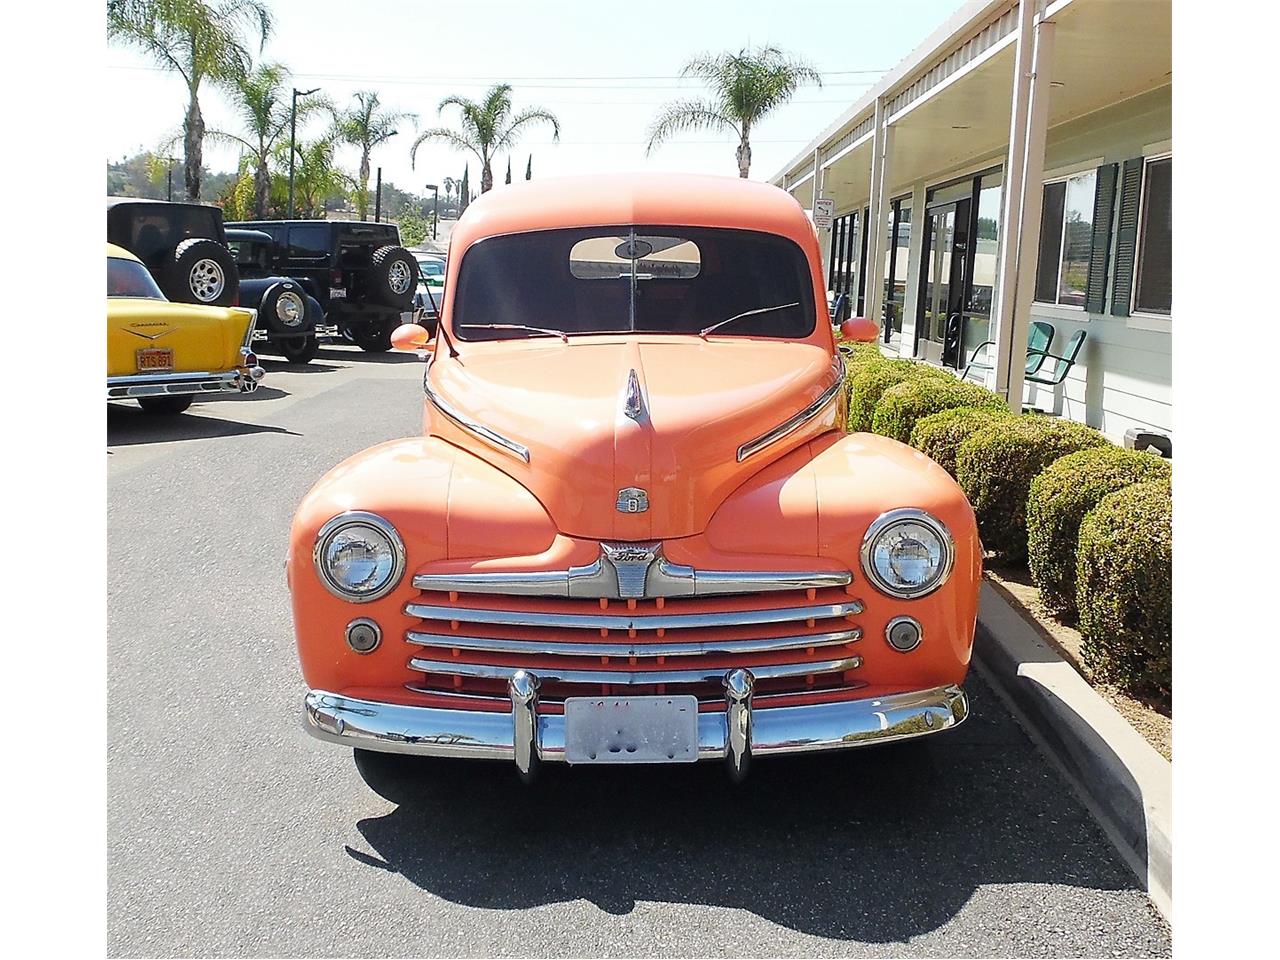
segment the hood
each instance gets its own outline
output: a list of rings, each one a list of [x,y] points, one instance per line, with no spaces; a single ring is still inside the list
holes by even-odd
[[[738,447],[771,430],[818,399],[838,376],[838,366],[829,351],[809,343],[736,339],[594,337],[589,339],[463,344],[457,359],[442,352],[429,371],[430,386],[445,406],[528,448],[530,461],[499,451],[427,403],[427,431],[464,447],[520,481],[539,499],[563,534],[599,539],[639,540],[672,538],[702,533],[715,509],[746,479],[794,447],[836,425],[835,403],[809,424],[739,463]]]

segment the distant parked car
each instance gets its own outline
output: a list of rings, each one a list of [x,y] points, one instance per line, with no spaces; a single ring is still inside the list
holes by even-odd
[[[187,410],[196,395],[252,392],[265,374],[251,348],[256,316],[253,310],[175,303],[168,301],[143,263],[128,250],[107,243],[107,400],[136,399],[145,412],[173,415]]]
[[[144,264],[170,301],[229,307],[237,302],[239,273],[227,245],[221,210],[211,205],[130,198],[107,197],[107,241],[131,252]]]
[[[228,229],[225,234],[241,277],[238,305],[257,309],[259,323],[257,334],[267,351],[279,354],[292,363],[304,364],[315,358],[319,348],[318,329],[325,319],[319,302],[308,290],[306,281],[280,275],[273,267],[277,258],[274,242],[269,234],[258,230]]]
[[[327,322],[337,325],[338,332],[370,353],[390,350],[392,330],[412,317],[413,296],[418,274],[417,260],[400,243],[398,228],[392,224],[351,221],[252,221],[229,223],[229,228],[258,230],[268,234],[275,243],[274,271],[307,284],[320,304]]]
[[[413,251],[418,264],[419,277],[414,296],[413,306],[416,321],[434,332],[441,307],[447,266],[445,256],[419,251]]]

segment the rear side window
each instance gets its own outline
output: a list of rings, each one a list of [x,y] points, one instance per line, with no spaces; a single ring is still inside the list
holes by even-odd
[[[288,233],[288,247],[290,257],[302,259],[326,259],[329,255],[329,227],[324,225],[290,226]]]
[[[197,207],[167,207],[151,210],[143,208],[130,212],[128,235],[124,243],[131,252],[145,260],[150,259],[169,252],[185,239],[196,238],[219,239],[219,219],[216,209]]]
[[[148,270],[139,262],[123,258],[107,257],[107,298],[136,298],[161,300],[165,299]]]

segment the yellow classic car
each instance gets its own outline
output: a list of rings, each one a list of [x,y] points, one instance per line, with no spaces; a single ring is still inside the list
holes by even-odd
[[[198,394],[251,392],[265,375],[250,347],[257,313],[249,309],[216,307],[168,302],[144,264],[126,249],[107,243],[107,400],[136,399],[147,412],[173,414],[184,412]]]

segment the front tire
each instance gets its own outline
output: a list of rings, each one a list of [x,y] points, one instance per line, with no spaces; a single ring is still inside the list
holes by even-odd
[[[185,412],[193,403],[193,395],[181,395],[179,396],[169,396],[147,397],[138,398],[138,403],[144,412],[155,415],[176,415]]]

